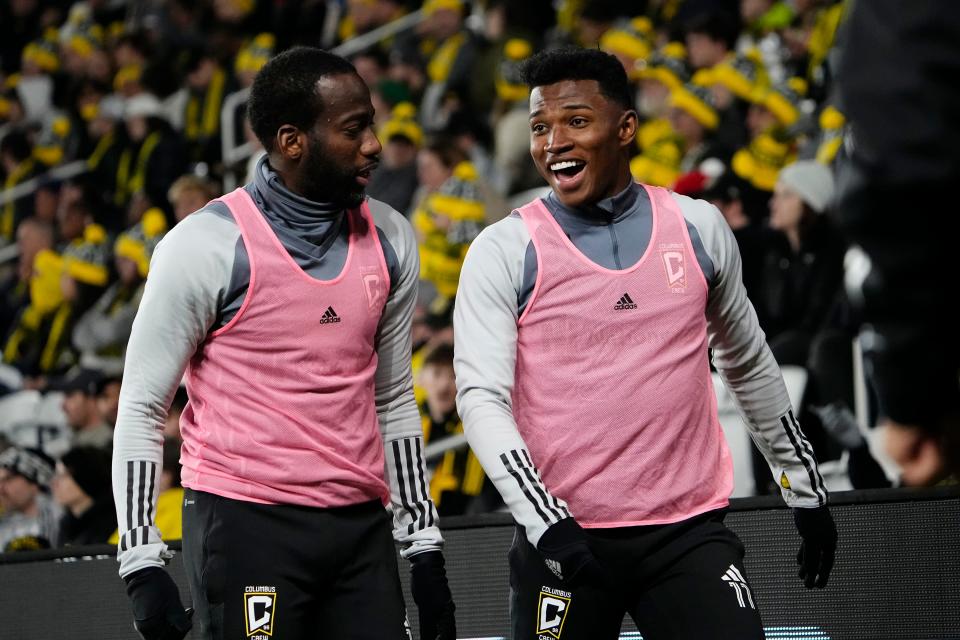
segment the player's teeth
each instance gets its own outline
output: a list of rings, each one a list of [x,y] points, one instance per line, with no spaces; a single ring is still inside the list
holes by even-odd
[[[565,162],[556,163],[550,166],[551,170],[556,171],[577,166],[579,163],[575,161],[563,161]]]

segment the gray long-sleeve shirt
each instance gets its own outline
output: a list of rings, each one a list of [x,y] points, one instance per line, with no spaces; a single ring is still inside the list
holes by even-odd
[[[239,228],[226,206],[214,201],[173,228],[155,249],[145,290],[128,345],[115,440],[113,479],[121,538],[119,558],[122,577],[144,567],[162,565],[168,553],[153,522],[161,461],[163,424],[173,396],[188,362],[211,332],[224,325],[239,310],[249,285],[249,261]],[[375,403],[384,442],[399,446],[385,446],[387,473],[394,509],[394,535],[406,556],[442,547],[435,508],[425,489],[421,424],[413,392],[411,370],[411,320],[416,298],[419,267],[415,237],[409,223],[388,205],[369,199],[368,204],[376,226],[390,276],[390,290],[376,336],[378,365],[375,376]],[[258,166],[254,181],[245,187],[288,252],[302,269],[316,279],[333,279],[345,265],[349,230],[342,209],[306,200],[289,191],[264,159]],[[413,495],[401,495],[402,487],[408,487]],[[142,488],[154,486],[153,496]]]
[[[524,526],[529,540],[534,546],[549,525],[566,515],[562,508],[545,521],[537,512],[537,506],[526,494],[550,493],[531,465],[526,471],[534,487],[527,493],[517,484],[501,460],[501,455],[527,450],[512,413],[511,396],[515,382],[518,322],[536,282],[537,262],[535,249],[523,219],[516,213],[485,229],[471,246],[462,269],[454,315],[458,407],[469,443],[520,525]],[[827,495],[811,449],[797,426],[782,377],[742,285],[740,257],[732,232],[716,208],[705,202],[673,194],[686,222],[698,263],[708,283],[709,293],[705,313],[714,363],[734,397],[752,438],[765,457],[776,479],[785,473],[791,488],[782,487],[783,498],[790,506],[813,507],[825,503]],[[604,268],[621,269],[637,263],[645,251],[652,232],[652,208],[646,190],[636,184],[588,209],[572,210],[562,205],[552,193],[543,202],[579,251]],[[575,348],[589,348],[589,336],[570,337]]]

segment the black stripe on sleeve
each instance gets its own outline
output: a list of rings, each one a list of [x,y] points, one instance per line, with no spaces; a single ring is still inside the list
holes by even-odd
[[[408,527],[408,534],[412,535],[414,531],[414,524],[417,517],[413,507],[408,499],[404,479],[401,450],[399,445],[399,441],[394,441],[392,444],[394,456],[395,471],[402,504],[404,509],[411,516],[411,522]]]
[[[145,522],[145,517],[144,513],[145,507],[145,493],[146,485],[147,461],[140,461],[139,467],[140,475],[139,482],[138,505],[137,526],[142,526]]]
[[[410,438],[404,440],[405,457],[408,470],[412,497],[416,509],[420,512],[419,521],[419,529],[422,530],[426,525],[426,509],[422,502],[422,498],[418,494],[413,465],[413,456],[411,448]]]
[[[153,512],[154,508],[153,502],[153,498],[155,486],[156,470],[156,463],[150,463],[149,466],[150,471],[149,484],[149,488],[146,495],[147,501],[147,512],[146,510],[148,521],[144,524],[153,525],[154,523],[154,516]]]
[[[533,506],[542,519],[544,523],[548,525],[552,524],[551,520],[543,510],[538,502],[534,498],[518,470],[514,468],[507,454],[503,452],[500,456],[501,461],[507,471],[515,480],[528,500]]]
[[[127,492],[126,515],[126,527],[127,531],[133,529],[133,513],[134,479],[134,461],[127,461]]]
[[[804,450],[807,454],[817,476],[818,482],[814,488],[822,494],[823,500],[822,504],[826,504],[827,493],[824,481],[819,471],[819,467],[816,463],[816,459],[809,442],[804,436],[797,421],[791,409],[788,413],[790,419],[795,429],[801,444]]]
[[[425,510],[427,511],[428,521],[426,526],[433,526],[435,522],[432,506],[432,502],[426,487],[425,480],[425,467],[423,463],[422,448],[422,440],[419,438],[413,438],[415,445],[417,463],[416,470],[421,472],[417,473],[413,481],[418,478],[423,497]]]
[[[817,496],[818,501],[818,505],[824,505],[824,500],[817,487],[817,481],[810,463],[805,456],[797,439],[791,428],[791,426],[787,416],[781,416],[781,422],[785,430],[798,458],[800,459],[807,472],[811,485]]]
[[[530,484],[542,501],[543,504],[557,520],[565,519],[560,510],[551,506],[546,492],[539,481],[534,475],[530,467],[525,466],[518,450],[513,450],[512,455],[517,463],[522,469]]]
[[[551,494],[549,496],[552,502],[553,506],[564,515],[560,518],[570,517],[569,511],[565,507],[561,506],[556,497]],[[520,450],[528,466],[533,469],[534,473],[538,473],[538,471],[530,458],[529,453],[525,450]]]

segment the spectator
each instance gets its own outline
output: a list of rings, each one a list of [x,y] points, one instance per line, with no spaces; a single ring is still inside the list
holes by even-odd
[[[79,353],[81,366],[115,374],[122,371],[125,348],[142,294],[153,250],[168,228],[162,211],[155,208],[145,212],[141,221],[118,237],[114,247],[114,261],[119,278],[107,288],[95,303],[77,322],[73,330],[72,342],[74,347]]]
[[[719,159],[709,158],[700,164],[696,170],[679,178],[674,188],[677,193],[706,200],[717,207],[734,234],[741,257],[743,284],[754,307],[761,306],[762,279],[766,256],[776,240],[777,232],[747,216],[741,193],[747,188],[742,179],[732,173]]]
[[[454,167],[467,159],[464,153],[451,141],[444,138],[437,138],[429,142],[417,152],[417,175],[420,186],[417,193],[414,197],[414,206],[418,205],[431,193],[439,189],[444,182],[452,176]]]
[[[420,248],[421,278],[431,281],[436,287],[440,295],[452,300],[455,295],[461,267],[469,245],[476,237],[484,226],[486,217],[485,206],[478,188],[476,171],[470,162],[461,162],[438,190],[428,196],[412,217]]]
[[[112,446],[113,432],[100,411],[97,400],[97,389],[103,375],[94,370],[82,369],[64,378],[59,384],[53,385],[56,390],[61,390],[65,393],[62,405],[68,426],[74,431],[74,446],[106,448]]]
[[[52,483],[52,496],[64,511],[58,526],[57,547],[106,543],[112,531],[116,530],[116,512],[113,504],[110,471],[110,453],[103,449],[87,446],[76,446],[66,453],[57,464]]]
[[[838,400],[853,405],[851,336],[844,332],[837,315],[842,307],[843,260],[847,245],[825,214],[832,200],[834,189],[832,176],[827,168],[813,161],[798,161],[780,172],[771,204],[770,227],[782,234],[766,255],[759,297],[756,301],[757,313],[771,350],[780,364],[801,366],[808,370],[809,378],[798,418],[805,422],[805,430],[819,459],[828,459],[835,456],[816,417],[805,408],[811,404],[825,404]],[[770,491],[765,464],[755,456],[754,474],[761,494]]]
[[[520,77],[520,65],[534,53],[531,41],[514,37],[505,43],[495,82],[496,98],[493,115],[494,137],[494,164],[499,170],[500,182],[493,185],[503,194],[510,195],[544,185],[531,159],[527,139],[529,127],[528,98],[530,92]]]
[[[474,454],[464,442],[462,446],[447,450],[437,463],[431,466],[430,492],[441,516],[463,514],[469,512],[490,511],[500,500],[490,500],[493,504],[476,504],[481,493],[486,493],[488,498],[497,498],[498,494],[492,486],[487,492],[483,491],[487,483],[482,467]],[[424,394],[420,407],[424,431],[424,440],[428,445],[463,433],[463,426],[456,409],[456,384],[453,365],[453,347],[450,343],[436,345],[425,358],[419,378]]]
[[[417,153],[423,141],[423,131],[415,119],[416,109],[412,104],[404,102],[395,106],[389,119],[380,130],[379,135],[383,148],[381,155],[381,164],[373,175],[367,189],[368,195],[384,202],[401,212],[409,212],[418,185],[417,172]]]
[[[719,116],[714,106],[712,96],[704,89],[691,84],[672,90],[669,102],[670,108],[668,116],[673,130],[677,133],[682,154],[679,169],[683,172],[692,170],[703,160],[709,157],[723,157],[724,153],[713,141],[713,134],[719,123]]]
[[[689,56],[690,65],[695,69],[700,69],[713,67],[732,55],[738,35],[738,27],[736,19],[726,12],[717,11],[713,12],[702,13],[691,19],[686,29],[686,45]]]
[[[112,204],[119,204],[117,190],[121,159],[128,144],[125,128],[120,125],[124,107],[123,102],[118,96],[107,96],[101,100],[97,106],[96,113],[87,124],[88,135],[97,142],[86,160],[88,169],[102,190],[104,200]]]
[[[641,153],[631,160],[631,173],[636,181],[657,186],[671,187],[680,175],[683,155],[682,142],[667,116],[670,109],[670,101],[672,92],[683,87],[691,78],[685,61],[686,49],[681,43],[672,41],[653,54],[636,72],[641,84],[636,108],[645,121],[638,129],[636,143]]]
[[[179,223],[189,215],[201,209],[218,195],[217,188],[210,180],[191,174],[185,174],[177,179],[171,186],[168,192],[168,199],[173,207],[175,223]]]
[[[44,177],[39,180],[37,184],[37,189],[34,195],[34,208],[32,218],[50,224],[55,224],[59,206],[62,183],[55,179]]]
[[[140,94],[129,99],[125,105],[124,116],[130,144],[121,157],[118,173],[116,205],[123,207],[127,206],[135,194],[142,191],[148,202],[148,206],[156,206],[168,212],[167,191],[176,178],[185,172],[186,156],[181,140],[163,116],[159,100],[151,94]]]
[[[460,0],[426,0],[422,8],[428,18],[417,27],[422,48],[432,51],[426,65],[428,81],[420,108],[421,121],[428,132],[436,133],[444,128],[451,113],[464,105],[469,96],[470,75],[477,48],[474,37],[464,26],[464,3]]]
[[[17,230],[18,261],[16,270],[0,287],[0,295],[3,303],[0,307],[0,336],[7,336],[18,314],[29,304],[30,296],[29,286],[33,271],[34,259],[39,252],[53,249],[53,229],[51,225],[36,218],[31,217],[24,220]]]
[[[0,142],[0,166],[5,176],[4,193],[34,177],[37,173],[36,163],[32,157],[30,143],[25,133],[18,131],[11,131]],[[0,213],[0,241],[12,242],[20,222],[32,213],[33,200],[26,194],[20,197],[9,200],[3,204]]]
[[[67,368],[73,357],[68,339],[74,319],[88,309],[108,282],[109,274],[107,263],[109,256],[105,230],[97,224],[89,224],[82,231],[82,237],[70,242],[64,249],[62,255],[48,250],[40,251],[34,260],[34,269],[30,289],[30,303],[18,317],[17,324],[7,340],[4,350],[4,362],[13,365],[26,375],[33,376],[56,373]]]
[[[0,552],[49,548],[56,539],[60,514],[59,508],[48,494],[50,481],[54,472],[54,462],[40,450],[9,447],[0,454],[0,533]]]
[[[97,405],[99,413],[102,415],[106,423],[112,428],[116,425],[122,376],[118,374],[116,375],[106,375],[102,378],[97,386]]]

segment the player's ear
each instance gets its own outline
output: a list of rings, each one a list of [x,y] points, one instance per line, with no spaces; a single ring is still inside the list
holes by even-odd
[[[277,131],[275,143],[277,151],[285,158],[292,160],[299,160],[303,153],[305,139],[305,134],[298,127],[288,124],[283,124]]]
[[[621,116],[618,129],[618,136],[620,140],[621,146],[632,144],[636,136],[638,128],[638,115],[636,111],[632,109],[627,109]]]

